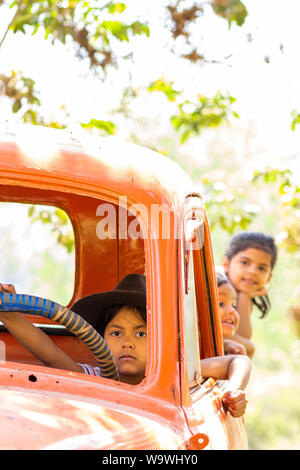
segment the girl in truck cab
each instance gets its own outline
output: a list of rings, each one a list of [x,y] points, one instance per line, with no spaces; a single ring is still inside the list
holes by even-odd
[[[225,354],[237,354],[248,355],[251,359],[254,352],[254,346],[251,340],[241,337],[237,333],[237,329],[239,325],[240,319],[237,309],[237,294],[231,283],[226,275],[217,274],[217,281],[219,300],[219,309],[220,313],[224,348]]]
[[[273,238],[260,232],[248,232],[246,231],[236,235],[232,238],[226,252],[222,262],[225,272],[238,294],[237,304],[237,308],[240,318],[240,322],[237,331],[238,337],[234,337],[237,341],[245,339],[250,340],[252,336],[251,313],[255,304],[262,312],[261,319],[267,314],[270,307],[270,302],[267,293],[267,284],[270,280],[272,276],[272,272],[277,260],[277,248]],[[255,353],[253,349],[252,355]]]
[[[146,299],[146,280],[144,275],[131,274],[124,277],[112,291],[95,294],[82,298],[71,307],[73,311],[80,314],[98,330],[103,336],[111,350],[119,370],[120,381],[131,384],[138,384],[144,379],[146,366],[147,354]],[[21,314],[17,312],[0,313],[0,320],[15,338],[44,364],[51,367],[89,374],[100,375],[99,368],[77,363],[56,346],[52,340],[41,330],[37,328]],[[247,402],[245,393],[245,389],[249,380],[251,369],[251,361],[245,356],[233,356],[214,357],[201,360],[202,377],[213,377],[220,380],[228,380],[227,390],[222,396],[223,403],[233,417],[239,417],[244,414]],[[0,292],[6,292],[15,293],[14,285],[0,284]]]

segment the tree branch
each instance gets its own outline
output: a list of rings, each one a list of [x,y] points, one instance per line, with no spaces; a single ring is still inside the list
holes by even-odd
[[[0,41],[0,50],[2,46],[10,29],[12,25],[15,21],[21,10],[23,4],[23,0],[20,0],[19,3],[17,10],[15,14],[7,27],[7,28],[1,40]],[[1,6],[1,1],[0,4]]]

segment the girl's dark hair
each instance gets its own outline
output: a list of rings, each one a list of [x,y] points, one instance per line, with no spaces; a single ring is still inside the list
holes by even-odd
[[[121,309],[125,307],[125,305],[112,305],[107,308],[101,315],[101,317],[96,329],[99,332],[102,337],[104,337],[104,333],[107,325],[116,315]],[[144,322],[147,323],[147,318],[146,309],[138,306],[131,306],[130,304],[129,308],[136,308]]]
[[[229,284],[231,287],[232,285],[230,281],[225,275],[218,274],[216,275],[217,283],[217,287],[219,287],[223,285],[224,284]]]
[[[266,293],[266,295],[255,297],[251,299],[254,305],[256,305],[258,309],[262,312],[262,315],[260,317],[260,318],[264,318],[267,314],[269,311],[271,307],[271,303],[268,295]]]
[[[254,232],[246,231],[233,236],[226,251],[225,256],[230,260],[234,256],[241,251],[244,251],[250,248],[254,248],[265,252],[271,254],[271,270],[273,269],[276,263],[277,259],[277,247],[273,237],[264,234],[260,232]]]

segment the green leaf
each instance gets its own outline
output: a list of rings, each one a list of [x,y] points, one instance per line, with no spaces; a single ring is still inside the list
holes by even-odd
[[[295,131],[296,125],[300,123],[300,113],[296,113],[298,112],[294,110],[291,114],[294,119],[292,121],[291,126],[291,130],[294,131]]]
[[[134,21],[130,26],[131,29],[133,33],[134,34],[140,35],[145,34],[148,38],[150,35],[150,30],[149,26],[145,23],[142,23],[138,21]]]
[[[89,129],[95,128],[102,131],[107,134],[111,135],[115,133],[116,126],[113,122],[101,120],[91,119],[92,120],[88,123],[80,123],[83,128],[91,128]]]
[[[171,116],[171,122],[175,130],[181,133],[181,142],[183,143],[192,135],[199,136],[204,128],[216,127],[227,121],[230,116],[237,118],[238,115],[232,111],[231,106],[235,99],[229,95],[225,96],[219,92],[211,98],[200,94],[198,97],[198,102],[194,103],[186,101],[178,106],[178,114]]]
[[[122,22],[118,21],[103,21],[100,26],[104,29],[108,31],[114,36],[121,41],[127,41],[127,43],[129,39],[127,33],[128,27],[123,24]]]
[[[215,13],[219,16],[227,20],[230,28],[232,22],[235,22],[238,26],[242,26],[244,23],[248,14],[247,8],[245,6],[240,0],[212,0],[212,7]]]
[[[148,91],[151,92],[157,91],[165,94],[169,101],[174,102],[176,98],[181,92],[176,90],[172,87],[174,82],[167,82],[162,78],[159,79],[151,83],[148,87]]]
[[[32,217],[35,211],[35,206],[33,205],[29,207],[28,212],[28,216],[31,217]]]
[[[103,7],[103,8],[107,9],[110,14],[119,13],[121,13],[127,8],[125,4],[120,2],[110,2]]]
[[[13,113],[17,113],[20,109],[22,107],[21,100],[16,100],[13,104],[12,109]]]

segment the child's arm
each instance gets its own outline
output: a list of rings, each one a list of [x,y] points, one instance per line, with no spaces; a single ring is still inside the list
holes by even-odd
[[[251,340],[246,338],[240,335],[236,334],[232,337],[232,339],[233,341],[240,344],[245,350],[246,351],[246,355],[251,359],[253,358],[255,352],[255,348],[254,344]]]
[[[250,297],[249,295],[241,291],[238,292],[237,309],[240,316],[240,322],[238,327],[237,332],[241,336],[250,340],[252,336],[252,328],[251,321],[250,317],[253,309],[253,297],[267,296],[267,289],[264,287],[256,290],[253,296]]]
[[[51,367],[78,372],[83,372],[82,368],[66,354],[56,346],[54,342],[41,330],[36,327],[21,314],[17,312],[4,312],[0,314],[0,320],[14,337],[30,352],[37,358],[46,365]],[[13,285],[4,285],[0,284],[0,292],[7,292],[16,293]]]
[[[224,380],[228,379],[230,388],[235,389],[245,389],[249,380],[252,366],[250,359],[246,356],[240,356],[232,355],[230,356],[220,356],[201,360],[201,373],[203,377],[213,377],[220,380]]]
[[[224,353],[227,355],[238,354],[247,355],[247,351],[245,346],[239,342],[238,342],[233,339],[223,339]]]
[[[217,379],[224,380],[228,379],[228,384],[227,391],[223,394],[222,399],[225,406],[233,417],[239,417],[243,415],[245,411],[247,402],[244,390],[248,383],[252,367],[250,359],[246,356],[220,356],[222,357],[217,357],[201,360],[201,369],[203,377],[213,377]]]
[[[245,338],[250,340],[252,336],[252,328],[250,316],[253,308],[253,304],[250,297],[246,293],[240,292],[238,293],[237,310],[239,314],[240,318],[239,327],[238,325],[237,334]]]

